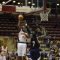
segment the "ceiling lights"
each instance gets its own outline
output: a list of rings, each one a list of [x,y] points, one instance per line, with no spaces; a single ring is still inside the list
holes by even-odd
[[[5,2],[4,0],[2,3],[2,5],[5,5],[12,1],[13,0],[9,0]]]
[[[13,1],[14,4],[16,1]]]
[[[31,4],[31,2],[28,2],[28,4]]]
[[[2,3],[3,4],[5,4],[4,0]]]
[[[32,6],[35,6],[35,3],[33,3]]]
[[[59,3],[57,3],[57,6],[59,6]]]
[[[16,3],[19,5],[20,5],[20,2]]]

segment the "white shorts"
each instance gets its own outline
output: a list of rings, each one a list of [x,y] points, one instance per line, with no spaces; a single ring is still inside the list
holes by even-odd
[[[27,45],[26,43],[18,43],[17,46],[17,50],[18,56],[25,56],[26,55],[26,51]]]

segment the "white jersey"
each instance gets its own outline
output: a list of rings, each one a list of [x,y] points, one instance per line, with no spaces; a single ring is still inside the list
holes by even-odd
[[[26,42],[27,39],[25,34],[27,34],[21,30],[19,33],[18,37],[20,42]]]
[[[6,60],[6,56],[4,56],[0,54],[0,60]]]
[[[7,47],[4,48],[4,46],[2,46],[2,54],[5,55],[7,54]]]
[[[1,54],[0,55],[0,60],[3,60],[3,58]]]
[[[7,47],[4,48],[4,46],[2,46],[2,51],[7,52]]]
[[[26,54],[26,50],[27,44],[25,43],[19,43],[18,42],[17,47],[18,56],[25,56]],[[27,39],[26,34],[26,33],[21,30],[19,33],[18,38],[19,36],[19,42],[26,42]]]

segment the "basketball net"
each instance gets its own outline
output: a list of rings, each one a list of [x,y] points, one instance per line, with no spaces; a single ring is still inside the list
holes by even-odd
[[[46,3],[47,5],[47,0],[43,0],[43,9],[42,7],[43,11],[41,12],[40,13],[41,21],[48,21],[48,16],[51,10],[50,8],[47,8]]]
[[[45,11],[40,12],[40,15],[41,21],[48,21],[48,16],[51,10],[50,8],[47,8],[47,11],[43,12]]]

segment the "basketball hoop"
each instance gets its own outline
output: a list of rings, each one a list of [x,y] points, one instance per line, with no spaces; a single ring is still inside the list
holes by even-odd
[[[51,10],[49,7],[47,10],[40,12],[40,15],[41,21],[48,21],[48,16]]]

